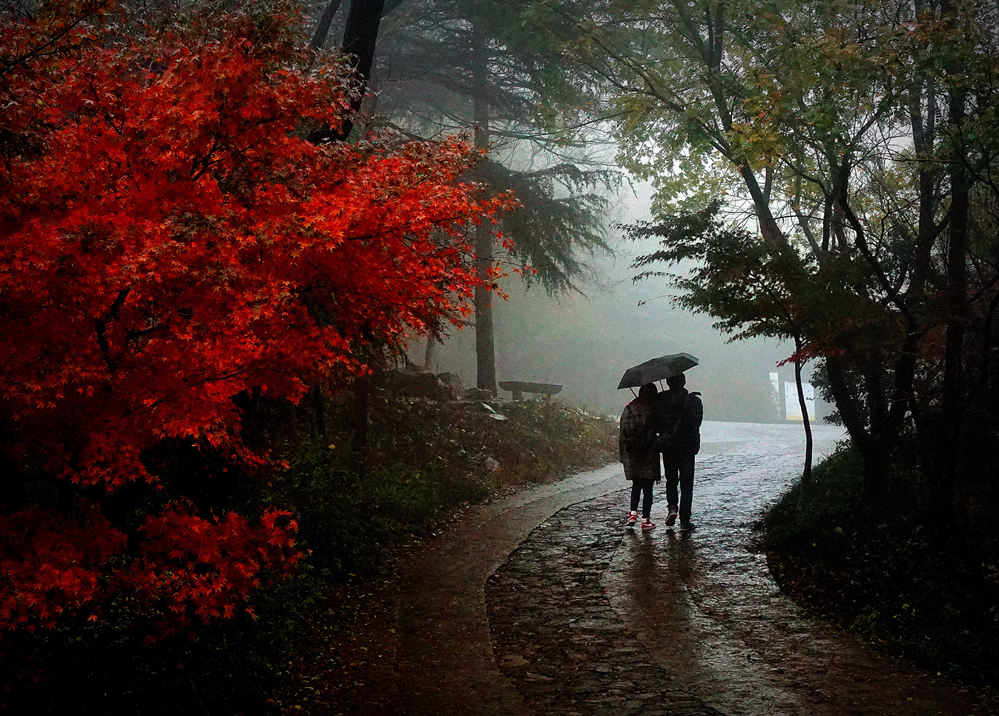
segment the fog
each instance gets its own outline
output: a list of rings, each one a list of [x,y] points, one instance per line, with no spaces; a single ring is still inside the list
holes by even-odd
[[[573,294],[550,297],[540,288],[525,289],[518,277],[512,276],[500,285],[511,298],[494,302],[497,378],[563,384],[560,398],[593,411],[617,415],[633,396],[630,390],[615,389],[626,368],[664,353],[687,352],[699,357],[701,364],[687,372],[688,389],[703,392],[706,419],[741,421],[770,421],[782,418],[770,390],[769,373],[794,350],[790,344],[760,338],[727,343],[727,337],[714,328],[710,317],[675,308],[670,300],[673,293],[662,278],[632,282],[634,257],[655,249],[656,241],[632,242],[624,239],[620,230],[608,227],[608,240],[616,255],[593,257],[594,276],[580,285],[585,295]],[[458,372],[466,386],[475,386],[474,330],[454,330],[432,359],[434,371]],[[650,189],[641,185],[620,194],[620,214],[607,217],[609,224],[649,218]],[[792,380],[790,368],[780,369],[783,380]],[[425,344],[414,344],[414,355]]]

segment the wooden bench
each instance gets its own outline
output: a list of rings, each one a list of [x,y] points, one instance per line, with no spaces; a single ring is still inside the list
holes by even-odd
[[[501,389],[511,391],[514,401],[522,400],[524,393],[539,394],[547,396],[553,395],[559,393],[563,386],[559,384],[552,384],[522,381],[502,381],[497,384]]]

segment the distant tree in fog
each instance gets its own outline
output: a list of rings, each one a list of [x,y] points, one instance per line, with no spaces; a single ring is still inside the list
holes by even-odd
[[[964,411],[976,405],[990,415],[984,388],[994,380],[997,296],[996,204],[999,135],[992,68],[997,55],[996,8],[989,4],[812,2],[777,8],[759,1],[634,3],[548,0],[538,4],[560,19],[564,52],[605,78],[604,104],[617,110],[622,163],[657,186],[653,215],[658,219],[702,208],[722,197],[729,221],[749,221],[768,255],[781,263],[775,276],[791,298],[792,315],[813,355],[821,359],[841,418],[864,461],[865,484],[872,500],[886,493],[892,456],[907,430],[918,431],[926,476],[934,481],[945,524],[953,524],[953,486],[966,436]]]
[[[587,272],[585,256],[606,249],[604,217],[609,208],[604,191],[615,184],[618,175],[607,166],[606,146],[585,126],[591,115],[576,111],[583,101],[568,95],[573,85],[559,82],[564,69],[543,36],[528,32],[520,7],[504,3],[470,3],[457,0],[410,0],[400,8],[379,49],[380,65],[375,69],[378,109],[392,125],[407,133],[433,137],[456,131],[472,130],[475,143],[487,156],[478,166],[473,178],[496,190],[513,189],[522,207],[501,217],[499,228],[508,241],[500,244],[486,226],[478,228],[475,238],[479,277],[488,283],[495,281],[489,270],[499,262],[521,275],[528,284],[538,283],[550,294],[578,289],[578,279]],[[484,285],[474,297],[478,387],[496,392],[496,374],[492,303],[497,294]],[[554,111],[555,104],[572,111]]]

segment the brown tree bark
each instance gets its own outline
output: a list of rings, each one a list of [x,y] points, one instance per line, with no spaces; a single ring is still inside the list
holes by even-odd
[[[802,372],[802,360],[798,357],[803,349],[803,343],[800,337],[796,335],[794,337],[796,353],[794,363],[794,373],[799,406],[801,411],[806,442],[805,459],[801,481],[803,487],[807,489],[811,483],[811,473],[813,454],[813,437],[803,389]]]
[[[352,57],[352,66],[356,75],[355,93],[351,97],[348,115],[340,127],[336,130],[326,127],[315,130],[309,134],[309,140],[317,143],[333,141],[345,141],[349,136],[354,126],[353,117],[359,110],[371,77],[371,73],[381,18],[387,12],[397,6],[399,2],[380,0],[352,0],[347,16],[341,48],[344,53]],[[325,36],[329,30],[328,24],[323,29],[322,24],[329,12],[329,23],[336,13],[338,0],[332,0],[326,8],[313,36],[312,46],[318,48],[325,44]]]
[[[947,255],[947,291],[948,315],[946,327],[943,390],[943,416],[945,431],[942,453],[943,474],[938,478],[939,490],[938,497],[941,508],[947,512],[947,517],[954,523],[954,493],[957,474],[964,412],[963,377],[964,350],[966,329],[969,316],[967,264],[970,190],[966,153],[963,146],[962,130],[966,114],[966,89],[955,83],[948,90],[948,121],[951,138],[950,162],[951,200],[949,216],[949,239]],[[941,7],[944,19],[952,32],[957,32],[960,0],[944,0]],[[960,72],[956,58],[950,61],[949,71],[956,75]]]
[[[324,48],[331,24],[342,3],[342,0],[330,0],[324,9],[319,19],[310,44],[313,48],[319,50]]]
[[[487,226],[479,224],[475,231],[476,277],[487,284],[475,287],[473,302],[475,315],[476,357],[476,387],[497,394],[492,298],[493,294],[488,285],[489,278],[488,273],[493,261],[493,237]],[[490,110],[488,98],[485,94],[488,70],[484,37],[477,35],[473,71],[475,85],[479,90],[473,97],[474,141],[476,148],[487,151],[490,143]]]

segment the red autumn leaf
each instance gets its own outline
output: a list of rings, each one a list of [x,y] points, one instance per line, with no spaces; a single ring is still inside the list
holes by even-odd
[[[98,27],[69,21],[86,3],[51,3],[49,15],[0,27],[0,55],[22,60],[5,66],[0,84],[0,233],[5,244],[0,259],[0,420],[13,427],[1,447],[16,469],[86,490],[94,499],[71,513],[26,504],[0,506],[0,630],[32,630],[80,615],[99,616],[101,602],[122,593],[160,616],[160,631],[180,630],[196,619],[226,618],[265,578],[287,574],[297,560],[294,522],[282,511],[267,511],[256,521],[231,513],[207,520],[179,502],[146,516],[131,554],[125,555],[126,533],[101,514],[101,497],[134,482],[157,483],[141,456],[166,438],[196,440],[249,462],[262,462],[239,442],[239,412],[231,398],[247,388],[297,401],[314,381],[367,371],[355,348],[373,341],[396,347],[410,334],[465,312],[475,279],[460,227],[510,203],[507,197],[479,200],[476,187],[458,182],[478,155],[462,142],[403,143],[372,138],[358,145],[309,143],[304,137],[309,126],[336,126],[348,103],[340,70],[308,69],[301,50],[282,39],[276,20],[268,38],[248,18],[234,17],[211,30],[212,37],[167,32],[141,41],[103,38]],[[59,51],[30,54],[61,26]]]

